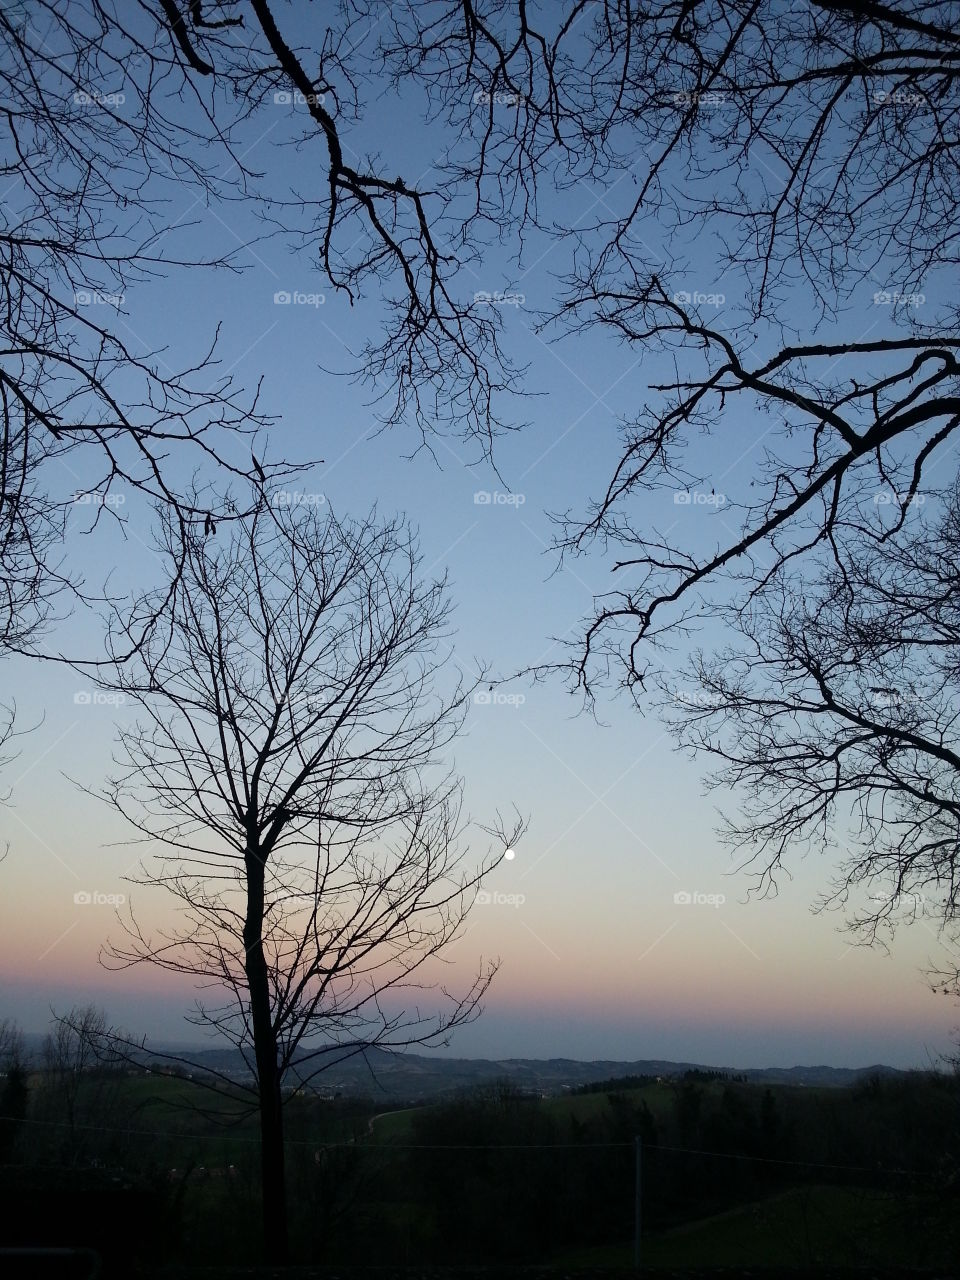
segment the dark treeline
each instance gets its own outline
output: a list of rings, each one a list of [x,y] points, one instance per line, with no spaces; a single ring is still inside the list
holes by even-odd
[[[641,1090],[607,1091],[604,1105],[581,1119],[502,1090],[470,1101],[425,1109],[416,1116],[416,1142],[450,1149],[414,1153],[415,1163],[437,1215],[437,1237],[445,1243],[445,1261],[528,1259],[546,1258],[560,1247],[587,1246],[631,1238],[634,1209],[634,1138],[643,1143],[643,1211],[646,1228],[653,1233],[795,1186],[826,1183],[894,1191],[901,1200],[949,1191],[956,1205],[960,1126],[960,1080],[922,1074],[895,1081],[876,1078],[848,1091],[767,1088],[690,1073]],[[503,1230],[483,1233],[492,1216]],[[540,1147],[526,1152],[506,1148],[530,1143]],[[457,1144],[477,1145],[480,1151],[456,1151]]]
[[[653,1084],[662,1082],[663,1077],[645,1074],[614,1077],[577,1086],[570,1091],[573,1096],[638,1089]],[[678,1079],[706,1082],[723,1080],[741,1083],[745,1083],[747,1079],[745,1075],[718,1070],[691,1068],[680,1074]]]
[[[803,1188],[846,1188],[882,1198],[887,1229],[899,1214],[930,1261],[949,1254],[951,1223],[960,1218],[960,1076],[934,1073],[869,1079],[848,1090],[768,1087],[688,1072],[688,1076],[563,1098],[537,1098],[502,1083],[410,1112],[396,1128],[376,1115],[384,1105],[359,1098],[289,1100],[288,1151],[292,1251],[297,1259],[334,1264],[551,1262],[583,1249],[629,1243],[633,1227],[636,1136],[642,1139],[644,1225],[649,1237],[718,1213]],[[88,1243],[102,1251],[108,1275],[163,1261],[228,1262],[257,1257],[259,1170],[254,1116],[182,1078],[94,1063],[77,1070],[49,1055],[40,1067],[9,1073],[0,1084],[0,1133],[6,1244],[41,1229],[47,1244]],[[871,1257],[871,1241],[857,1239],[858,1256]]]
[[[570,1091],[573,1096],[583,1096],[598,1093],[637,1089],[656,1083],[656,1077],[648,1075],[627,1075],[620,1077],[615,1077],[601,1081],[590,1082],[575,1087]]]

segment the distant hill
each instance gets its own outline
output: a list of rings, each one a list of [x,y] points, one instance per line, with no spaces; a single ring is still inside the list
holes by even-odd
[[[844,1088],[872,1075],[893,1076],[907,1074],[881,1064],[862,1068],[837,1068],[824,1065],[747,1069],[663,1060],[581,1060],[565,1058],[539,1059],[491,1059],[447,1058],[411,1053],[391,1053],[377,1048],[333,1062],[315,1083],[325,1091],[392,1100],[420,1101],[434,1099],[502,1079],[525,1091],[555,1095],[577,1086],[627,1076],[677,1076],[691,1070],[722,1071],[745,1078],[750,1083]],[[244,1063],[235,1050],[203,1050],[189,1055],[191,1063],[239,1078],[248,1075]]]
[[[393,1053],[377,1048],[336,1061],[338,1054],[331,1054],[331,1065],[316,1082],[325,1091],[387,1099],[418,1101],[438,1098],[498,1080],[508,1080],[519,1089],[554,1095],[578,1086],[630,1076],[677,1076],[691,1070],[720,1071],[746,1078],[751,1083],[844,1088],[872,1075],[896,1076],[908,1073],[880,1064],[858,1068],[840,1068],[827,1065],[759,1068],[721,1067],[700,1063],[659,1060],[582,1060],[566,1058],[534,1059],[518,1058],[496,1059],[451,1058],[412,1053]],[[234,1049],[192,1049],[182,1044],[159,1042],[140,1056],[144,1062],[162,1066],[161,1053],[178,1054],[200,1069],[206,1068],[241,1080],[250,1077],[242,1056]],[[24,1037],[28,1055],[39,1063],[43,1036],[28,1034]]]

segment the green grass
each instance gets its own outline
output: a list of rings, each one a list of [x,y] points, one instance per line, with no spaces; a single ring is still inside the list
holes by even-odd
[[[567,1095],[544,1099],[538,1106],[562,1124],[572,1118],[582,1122],[604,1113],[609,1107],[606,1093]],[[375,1119],[370,1140],[379,1143],[399,1143],[412,1141],[415,1117],[418,1111],[428,1110],[430,1107],[412,1107],[380,1114]],[[672,1105],[670,1092],[662,1086],[652,1085],[639,1089],[624,1091],[624,1095],[634,1101],[645,1100],[655,1116],[667,1113]]]
[[[371,1138],[373,1142],[386,1144],[391,1143],[407,1143],[413,1140],[414,1117],[419,1108],[412,1107],[392,1112],[381,1113],[374,1118]]]
[[[959,1245],[957,1226],[944,1207],[872,1190],[821,1186],[794,1189],[673,1230],[643,1237],[642,1262],[652,1267],[741,1266],[773,1266],[796,1267],[836,1265],[865,1266],[878,1263],[907,1266],[946,1265],[954,1259]],[[557,1260],[560,1265],[625,1267],[633,1263],[633,1242],[571,1253]]]
[[[563,1125],[574,1119],[583,1124],[602,1115],[609,1110],[608,1096],[606,1092],[581,1094],[566,1094],[543,1099],[539,1104],[543,1111]],[[383,1114],[376,1119],[371,1137],[373,1142],[409,1142],[413,1135],[414,1117],[417,1111],[429,1109],[429,1105],[422,1108],[413,1107]],[[666,1120],[672,1115],[674,1104],[674,1093],[669,1083],[658,1084],[653,1083],[639,1088],[615,1091],[633,1104],[646,1103],[655,1120]],[[702,1086],[705,1098],[719,1097],[726,1082],[711,1081]],[[778,1086],[771,1087],[774,1094],[794,1090],[796,1086]],[[811,1096],[816,1091],[805,1088],[804,1095]]]
[[[609,1108],[607,1093],[589,1093],[585,1094],[570,1094],[545,1099],[541,1104],[546,1111],[561,1121],[573,1118],[583,1122],[606,1112]],[[635,1105],[645,1101],[655,1118],[667,1113],[672,1109],[672,1092],[668,1085],[649,1084],[640,1088],[615,1091]]]

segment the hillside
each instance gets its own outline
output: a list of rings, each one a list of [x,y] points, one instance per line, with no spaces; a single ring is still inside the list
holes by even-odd
[[[691,1070],[720,1071],[741,1076],[751,1083],[844,1088],[871,1074],[890,1076],[906,1074],[883,1064],[845,1069],[823,1065],[745,1069],[657,1059],[584,1061],[570,1058],[532,1059],[518,1058],[492,1059],[453,1058],[411,1053],[390,1053],[377,1048],[338,1059],[331,1055],[332,1062],[317,1082],[327,1091],[354,1096],[371,1096],[378,1099],[419,1101],[436,1098],[498,1080],[506,1080],[521,1090],[545,1094],[557,1094],[578,1086],[625,1076],[675,1076]],[[240,1055],[230,1050],[205,1050],[190,1055],[190,1062],[199,1068],[205,1067],[240,1078],[248,1074]]]

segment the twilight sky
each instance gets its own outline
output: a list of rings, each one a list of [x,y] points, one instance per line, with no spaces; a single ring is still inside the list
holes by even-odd
[[[482,1020],[457,1034],[451,1052],[464,1055],[682,1058],[737,1067],[805,1063],[917,1065],[947,1049],[959,1018],[951,1001],[930,993],[919,971],[939,954],[936,936],[923,922],[901,932],[889,954],[851,947],[836,913],[811,914],[810,907],[830,877],[830,863],[812,859],[792,865],[776,899],[747,901],[749,874],[734,867],[715,835],[717,801],[735,806],[735,797],[703,795],[703,763],[678,755],[656,713],[601,699],[596,722],[556,682],[501,684],[497,701],[474,707],[456,754],[473,816],[482,821],[515,803],[533,821],[515,859],[498,868],[453,955],[466,971],[483,955],[503,959]],[[463,292],[507,293],[505,344],[527,372],[514,416],[530,424],[497,445],[498,474],[467,445],[437,439],[432,457],[410,427],[379,434],[368,391],[337,375],[381,319],[375,295],[352,307],[334,295],[307,253],[267,238],[244,250],[242,275],[174,272],[127,295],[117,322],[134,348],[165,349],[170,366],[186,363],[222,322],[221,359],[248,386],[264,375],[262,406],[280,419],[268,443],[270,457],[326,459],[291,488],[344,514],[405,511],[420,528],[426,572],[449,570],[456,607],[455,661],[483,660],[502,675],[555,658],[611,575],[600,557],[556,565],[548,512],[581,511],[601,491],[617,456],[617,422],[638,410],[663,366],[602,338],[534,332],[539,310],[549,307],[566,262],[561,248],[532,236],[519,263],[498,246],[461,274]],[[172,1041],[194,1038],[182,1017],[192,991],[157,973],[109,973],[97,964],[98,948],[116,926],[108,897],[132,892],[122,879],[142,852],[116,843],[128,834],[114,814],[76,785],[96,788],[109,768],[113,729],[126,710],[91,699],[82,675],[56,664],[8,661],[0,674],[6,701],[15,696],[20,726],[38,725],[2,773],[11,801],[0,814],[0,831],[9,844],[0,914],[2,1009],[32,1032],[45,1029],[50,1009],[93,998],[129,1028]],[[745,495],[769,423],[732,420],[722,439],[707,440],[688,464],[725,503],[677,505],[669,494],[650,495],[636,517],[666,530],[682,519],[702,546],[736,526],[729,512]],[[89,535],[90,509],[79,504],[70,529],[92,585],[108,575],[121,591],[155,581],[149,514],[131,498],[123,531],[107,524]],[[416,103],[384,93],[351,139],[358,152],[373,145],[412,178],[428,174],[440,130],[421,125]],[[309,198],[311,147],[296,149],[298,105],[279,101],[250,120],[246,162]],[[263,229],[240,207],[207,208],[184,195],[173,240],[196,251],[256,237]],[[688,268],[671,287],[709,295],[711,314],[740,316],[744,282],[715,268],[704,238],[687,249]],[[581,182],[563,193],[565,217],[583,224],[624,211],[636,194]],[[60,624],[61,644],[95,653],[100,632],[96,619],[76,615]],[[842,323],[859,333],[883,333],[887,314],[868,298]],[[165,907],[136,889],[137,911],[160,921]],[[72,473],[61,478],[72,491],[95,479]],[[665,229],[650,225],[648,243],[655,248]]]

